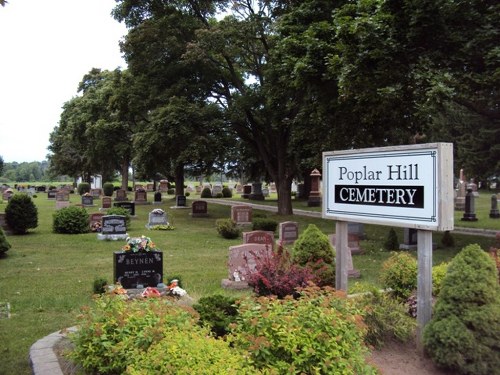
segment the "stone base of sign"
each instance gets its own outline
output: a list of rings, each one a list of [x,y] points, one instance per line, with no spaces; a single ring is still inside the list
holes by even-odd
[[[128,233],[122,234],[107,234],[109,235],[99,233],[98,235],[97,233],[97,239],[100,240],[109,240],[107,241],[114,240],[112,241],[119,240],[125,240],[129,237]]]
[[[227,289],[236,290],[240,290],[249,289],[250,287],[246,281],[234,281],[227,279],[223,279],[221,283],[222,288]]]

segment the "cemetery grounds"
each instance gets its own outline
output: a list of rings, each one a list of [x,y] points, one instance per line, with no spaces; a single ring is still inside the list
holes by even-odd
[[[98,241],[95,233],[65,235],[52,233],[52,216],[56,209],[54,200],[47,200],[46,193],[39,193],[34,201],[38,209],[38,226],[27,235],[7,237],[12,247],[0,261],[0,303],[8,303],[10,307],[10,317],[0,317],[0,374],[31,374],[27,354],[31,345],[39,339],[51,333],[74,325],[81,306],[92,304],[92,285],[95,278],[104,278],[112,283],[113,271],[113,252],[121,249],[122,241]],[[148,235],[164,253],[164,278],[181,277],[185,288],[194,299],[217,293],[231,296],[250,295],[249,291],[240,292],[220,289],[221,280],[227,277],[227,256],[229,246],[241,244],[241,239],[229,240],[220,237],[215,230],[215,219],[230,217],[230,207],[212,203],[208,205],[209,218],[191,218],[189,209],[170,209],[175,203],[171,196],[164,196],[162,205],[136,205],[136,215],[127,231],[131,237]],[[367,239],[361,242],[365,254],[353,256],[354,267],[361,272],[361,279],[348,281],[351,288],[357,283],[379,285],[378,274],[382,264],[391,254],[382,248],[390,228],[378,226],[365,225]],[[439,245],[433,253],[433,264],[451,260],[457,252],[470,243],[478,243],[483,249],[487,249],[494,244],[494,238],[454,233],[455,246],[451,248],[440,247],[441,234],[435,233],[432,240]],[[429,363],[425,363],[413,353],[405,358],[404,347],[390,347],[377,354],[376,362],[387,368],[398,363],[405,367],[408,375],[421,373]],[[460,222],[462,212],[455,212],[455,226],[457,230],[461,226],[500,230],[500,221],[488,218],[491,193],[483,191],[476,203],[477,222]],[[271,212],[254,210],[279,222],[294,221],[299,222],[299,234],[312,222],[327,234],[335,232],[335,222],[328,220],[303,216],[277,216]],[[168,212],[170,222],[176,229],[169,231],[146,230],[148,214],[153,208],[161,208]],[[297,201],[293,203],[296,209],[309,210],[305,201]],[[80,203],[80,196],[71,194],[71,205]],[[268,201],[249,202],[261,204],[276,204],[272,197]],[[188,205],[200,197],[193,193],[188,200]],[[98,212],[99,202],[96,206],[87,209],[89,213]],[[431,368],[427,374],[445,374],[436,370]],[[395,229],[401,242],[403,237],[402,230]],[[5,210],[6,202],[1,202],[0,213]],[[411,372],[410,362],[419,372]],[[153,202],[153,195],[149,192],[148,201]]]

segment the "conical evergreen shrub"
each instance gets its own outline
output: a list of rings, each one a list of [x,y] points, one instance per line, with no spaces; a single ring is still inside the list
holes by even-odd
[[[476,243],[466,247],[452,260],[442,284],[441,291],[435,307],[433,318],[425,328],[424,333],[424,345],[428,353],[437,365],[457,372],[461,374],[488,375],[500,374],[500,289],[495,265],[492,259]]]
[[[36,228],[38,225],[38,211],[30,196],[24,193],[15,193],[10,199],[5,209],[6,221],[9,226],[12,230],[14,234],[26,234],[29,229]]]

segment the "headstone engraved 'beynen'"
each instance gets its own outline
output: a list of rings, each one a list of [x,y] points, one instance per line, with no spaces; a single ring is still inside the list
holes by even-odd
[[[163,282],[163,253],[159,251],[139,252],[125,251],[119,251],[113,253],[114,283],[120,283],[124,289],[154,287]]]
[[[258,259],[264,259],[272,256],[272,251],[271,246],[262,244],[243,244],[241,245],[229,247],[228,268],[228,279],[223,279],[221,284],[223,288],[234,289],[243,289],[248,288],[248,276],[256,270]]]
[[[102,218],[102,222],[101,233],[96,234],[99,240],[117,240],[121,239],[124,240],[129,236],[126,231],[126,217],[122,215],[103,215]]]

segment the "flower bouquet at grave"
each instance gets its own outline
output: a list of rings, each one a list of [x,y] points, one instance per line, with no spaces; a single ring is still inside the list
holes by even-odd
[[[140,237],[126,237],[127,244],[122,247],[122,251],[130,251],[135,253],[140,252],[147,252],[156,250],[156,246],[152,240],[148,237],[143,235]]]
[[[92,222],[91,228],[91,232],[100,232],[102,231],[102,227],[101,222],[97,221],[96,220],[93,224]]]

